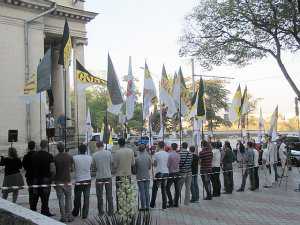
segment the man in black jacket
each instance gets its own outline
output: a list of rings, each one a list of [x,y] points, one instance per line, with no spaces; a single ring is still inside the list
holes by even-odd
[[[23,158],[22,164],[26,172],[25,176],[26,178],[27,185],[29,186],[33,185],[34,173],[34,168],[32,164],[32,161],[33,155],[37,152],[35,151],[36,145],[34,141],[29,141],[28,144],[28,151],[26,155]],[[34,208],[33,195],[33,188],[31,187],[28,188],[29,196],[29,201],[30,209],[32,210],[36,209]]]

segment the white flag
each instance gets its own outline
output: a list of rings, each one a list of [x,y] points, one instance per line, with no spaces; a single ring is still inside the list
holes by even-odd
[[[134,114],[135,102],[136,101],[135,92],[134,80],[132,72],[132,68],[131,57],[129,59],[129,64],[127,80],[127,84],[126,99],[126,115],[127,121],[131,119],[132,118]]]
[[[174,100],[171,95],[171,84],[169,79],[168,78],[165,68],[164,64],[162,70],[162,74],[159,87],[159,96],[161,104],[164,104],[167,108],[167,112],[166,116],[170,118],[172,118],[177,112],[177,108]]]
[[[262,140],[262,139],[264,131],[264,121],[262,113],[262,109],[260,107],[260,111],[259,122],[258,120],[259,124],[259,129],[258,138],[259,144]]]
[[[93,132],[93,128],[91,124],[91,122],[90,109],[88,108],[86,119],[85,127],[86,133],[85,142],[87,143],[91,140]]]
[[[272,141],[275,141],[277,136],[277,130],[278,114],[278,106],[276,106],[275,110],[272,115],[271,118],[270,125],[269,134],[268,132],[269,136],[273,137],[272,138]]]
[[[150,74],[150,72],[146,63],[145,62],[144,75],[144,81],[143,100],[143,118],[144,120],[148,117],[150,113],[150,109],[152,105],[156,100],[156,88],[152,78]]]
[[[247,88],[247,86],[246,86],[242,97],[241,108],[241,115],[245,115],[248,114],[249,110],[249,98]]]
[[[241,91],[240,85],[239,85],[233,98],[232,102],[230,106],[229,113],[229,119],[232,123],[235,122],[240,119],[241,104],[242,100]]]
[[[194,145],[201,146],[201,142],[202,128],[202,124],[203,124],[202,120],[199,120],[195,118],[193,120],[193,132],[194,130],[193,137]]]

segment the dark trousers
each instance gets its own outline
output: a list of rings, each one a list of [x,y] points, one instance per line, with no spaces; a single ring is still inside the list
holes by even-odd
[[[192,175],[191,188],[190,187],[191,191],[191,201],[194,202],[199,200],[199,191],[198,180],[198,176],[199,175],[196,174]]]
[[[255,189],[259,189],[259,176],[258,171],[259,173],[259,167],[254,167],[254,177],[255,183],[254,187]]]
[[[254,171],[253,165],[250,165],[245,171],[242,178],[242,183],[240,189],[243,190],[245,189],[246,181],[249,174],[250,180],[250,189],[252,190],[256,189],[253,187],[255,186]]]
[[[36,211],[36,205],[34,205],[34,195],[33,197],[34,188],[30,187],[28,189],[29,197],[29,201],[30,209]],[[27,185],[29,186],[33,185],[33,179],[29,178],[26,178]]]
[[[221,192],[221,188],[220,175],[220,167],[213,167],[212,170],[211,180],[213,188],[213,196],[220,196]]]
[[[105,188],[106,196],[106,200],[108,204],[107,206],[108,208],[108,214],[113,214],[113,205],[112,186],[112,178],[106,178],[104,179],[97,179],[96,182],[96,192],[97,196],[98,208],[99,215],[100,215],[104,214],[103,203],[103,196],[104,186]]]
[[[118,192],[122,182],[121,183],[122,179],[126,178],[130,181],[128,182],[131,183],[131,176],[117,176],[116,179],[116,202],[117,210],[119,210],[119,205]]]
[[[202,175],[201,176],[201,180],[202,178],[203,185],[207,194],[207,198],[211,198],[212,196],[211,189],[210,176],[207,171],[200,171]]]
[[[32,197],[33,198],[31,203],[32,205],[30,210],[37,211],[37,204],[40,197],[41,201],[41,214],[46,215],[50,214],[49,209],[49,199],[51,191],[51,186],[50,188],[51,180],[50,178],[42,178],[40,179],[34,179],[33,182],[34,185],[49,185],[49,187],[45,187],[33,188]]]
[[[233,174],[232,167],[224,167],[223,170],[224,186],[225,192],[228,193],[232,193],[233,189],[233,184],[234,186],[233,179]]]
[[[79,212],[81,209],[81,196],[83,195],[84,200],[83,201],[82,214],[81,212],[82,218],[86,218],[88,217],[89,209],[89,201],[91,184],[91,180],[85,180],[87,181],[83,181],[77,182],[77,183],[74,188],[74,208],[72,212],[73,217],[74,216],[78,216]],[[82,183],[84,184],[79,184]]]
[[[168,176],[168,174],[162,173],[157,173],[155,176],[156,179],[154,179],[152,189],[152,194],[151,198],[150,207],[153,208],[155,207],[156,197],[157,197],[157,193],[159,186],[161,187],[162,201],[162,208],[165,209],[167,205],[166,188],[166,180]]]
[[[277,163],[276,161],[273,165],[273,167],[275,175],[275,181],[277,181],[279,176],[278,175],[277,167]]]
[[[180,178],[177,176],[180,174],[176,173],[170,173],[167,180],[166,191],[166,193],[168,198],[168,202],[169,206],[178,205],[180,193],[179,180]],[[171,191],[171,188],[174,183],[175,193],[174,199],[173,199]]]

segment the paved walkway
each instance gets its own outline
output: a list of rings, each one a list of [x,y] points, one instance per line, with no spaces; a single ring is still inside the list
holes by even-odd
[[[289,176],[287,186],[283,179],[281,186],[277,185],[270,189],[266,189],[262,188],[264,172],[260,170],[260,179],[261,187],[259,191],[252,192],[247,190],[243,193],[234,192],[232,195],[223,195],[210,201],[206,201],[202,200],[198,203],[194,203],[187,206],[181,206],[178,208],[164,210],[158,209],[150,210],[154,221],[157,220],[154,224],[165,225],[241,225],[285,225],[300,225],[300,192],[293,192],[300,182],[300,174],[298,168],[293,168],[293,171],[289,172]],[[95,193],[94,183],[91,190],[90,207],[90,211],[89,218],[91,219],[97,215],[97,201]],[[52,190],[50,201],[51,212],[56,214],[55,219],[59,220],[59,210],[55,192],[56,191]],[[28,198],[26,190],[22,190],[17,203],[28,208]],[[237,190],[241,182],[241,172],[237,167],[234,174],[235,186]],[[86,221],[77,218],[70,224],[75,225],[85,224]],[[202,184],[199,178],[200,193],[202,194]],[[161,207],[161,202],[159,198],[157,205]]]

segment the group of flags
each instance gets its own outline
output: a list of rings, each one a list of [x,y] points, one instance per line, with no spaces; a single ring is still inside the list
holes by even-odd
[[[249,97],[247,87],[247,85],[244,90],[243,95],[242,94],[240,85],[239,85],[233,97],[233,99],[229,109],[229,120],[233,123],[238,121],[241,127],[242,127],[241,120],[242,117],[248,114],[250,110]],[[269,136],[274,140],[276,139],[277,135],[278,112],[278,107],[277,105],[271,117],[270,123],[270,127],[268,133]],[[265,132],[264,121],[262,111],[260,108],[260,112],[258,124],[259,131],[258,138],[260,142]]]

